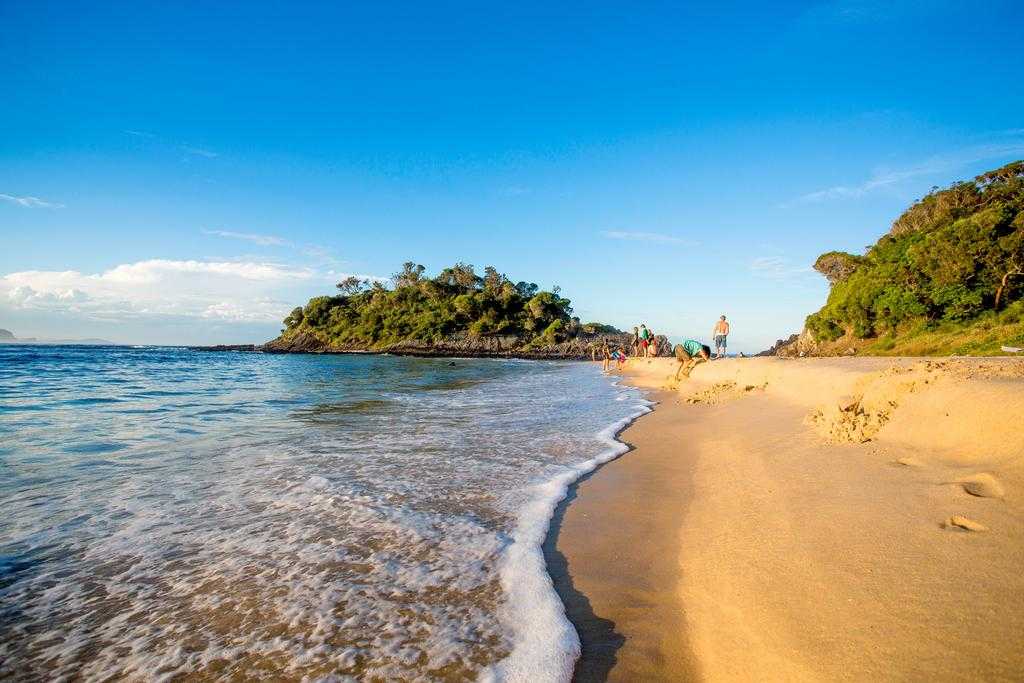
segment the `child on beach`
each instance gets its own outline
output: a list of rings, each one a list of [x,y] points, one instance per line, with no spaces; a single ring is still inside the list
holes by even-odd
[[[682,371],[685,377],[689,377],[691,371],[700,361],[708,362],[710,359],[710,347],[692,339],[688,339],[681,344],[676,345],[673,350],[676,358],[679,363],[675,377],[677,381]]]
[[[616,351],[612,353],[612,357],[616,360],[616,369],[620,372],[628,357],[625,351],[624,347],[620,346]]]

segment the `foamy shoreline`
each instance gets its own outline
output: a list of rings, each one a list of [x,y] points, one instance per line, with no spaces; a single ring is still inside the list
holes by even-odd
[[[502,620],[515,635],[516,641],[511,653],[483,675],[482,680],[511,681],[570,681],[580,652],[580,641],[577,633],[566,614],[565,606],[556,592],[544,558],[543,545],[550,531],[551,522],[557,507],[566,496],[569,488],[582,477],[629,451],[629,446],[617,438],[636,419],[652,411],[652,403],[638,398],[643,408],[599,431],[598,436],[607,447],[595,456],[570,468],[551,479],[536,486],[532,502],[520,512],[515,530],[499,571],[507,601]]]
[[[954,678],[1011,678],[1024,667],[1017,641],[1024,628],[1024,580],[1015,561],[1024,551],[1024,516],[1019,493],[1024,486],[1024,362],[1014,359],[748,359],[720,361],[698,367],[682,386],[666,380],[674,371],[673,361],[631,360],[625,373],[632,385],[663,391],[658,410],[621,434],[637,449],[580,485],[578,498],[568,507],[558,541],[578,590],[587,596],[596,615],[614,623],[625,642],[615,652],[609,680],[747,679],[771,670],[774,677],[808,680],[917,677],[937,673]],[[618,551],[626,546],[634,557],[652,557],[648,567]]]

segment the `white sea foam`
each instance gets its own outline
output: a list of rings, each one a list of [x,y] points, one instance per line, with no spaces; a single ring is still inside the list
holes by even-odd
[[[575,479],[625,450],[613,434],[644,409],[636,391],[613,386],[591,366],[559,363],[439,361],[370,357],[266,357],[249,354],[202,354],[164,349],[43,350],[35,363],[0,364],[0,424],[8,467],[0,473],[5,515],[0,516],[0,678],[143,679],[261,677],[282,680],[450,679],[559,680],[569,677],[579,645],[545,570],[541,548],[553,511]],[[98,457],[77,447],[92,442],[114,443]]]
[[[597,436],[607,447],[595,456],[578,464],[567,466],[563,472],[533,488],[533,500],[520,510],[511,546],[506,552],[500,566],[502,585],[508,598],[501,615],[503,621],[514,634],[513,648],[510,654],[484,675],[486,679],[515,682],[567,681],[571,679],[576,661],[580,654],[580,641],[555,590],[544,559],[542,548],[551,520],[558,505],[565,497],[570,486],[591,471],[628,451],[629,447],[615,437],[636,418],[650,412],[652,403],[643,400],[640,408],[630,415],[601,430]],[[624,392],[618,395],[615,400],[638,399]]]

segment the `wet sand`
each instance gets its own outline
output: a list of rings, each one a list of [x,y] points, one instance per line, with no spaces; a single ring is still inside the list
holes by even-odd
[[[558,509],[545,551],[557,588],[581,637],[582,655],[574,676],[577,681],[600,681],[693,680],[694,672],[682,610],[676,595],[680,569],[674,543],[688,502],[692,465],[674,449],[656,446],[664,440],[683,441],[689,426],[686,419],[678,419],[678,411],[657,409],[634,422],[619,438],[628,444],[641,443],[645,445],[607,464],[578,483]],[[650,400],[677,400],[670,392],[650,392]]]
[[[578,680],[859,680],[940,678],[944,680],[1015,680],[1024,670],[1024,570],[1024,420],[1024,363],[1008,361],[931,361],[866,359],[760,360],[721,361],[698,369],[680,386],[666,380],[675,366],[671,361],[635,362],[627,370],[631,383],[667,391],[651,396],[662,403],[619,437],[636,448],[578,484],[574,499],[563,510],[550,554],[563,560],[562,583],[571,582],[570,614],[582,632],[585,652],[577,669]]]

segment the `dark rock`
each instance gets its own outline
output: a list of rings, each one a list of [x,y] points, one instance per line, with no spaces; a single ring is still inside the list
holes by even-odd
[[[337,345],[326,342],[310,332],[305,330],[286,337],[282,336],[255,349],[269,353],[384,353],[398,355],[429,357],[497,357],[563,360],[583,360],[600,359],[600,349],[606,342],[612,349],[622,345],[628,352],[633,342],[630,334],[582,334],[569,340],[547,345],[524,344],[519,337],[512,335],[491,335],[473,336],[463,333],[451,335],[439,341],[406,340],[395,344],[372,348],[350,345]]]
[[[216,352],[237,351],[253,352],[257,350],[255,344],[238,344],[236,345],[223,345],[201,346],[195,346],[189,347],[191,350]]]
[[[779,351],[786,347],[794,344],[799,338],[800,334],[793,334],[785,340],[779,338],[774,345],[768,349],[755,354],[758,357],[774,356],[779,355]]]
[[[758,356],[796,357],[821,356],[821,347],[809,329],[805,328],[800,334],[794,334],[785,340],[778,340],[774,346],[769,349],[758,354]]]

